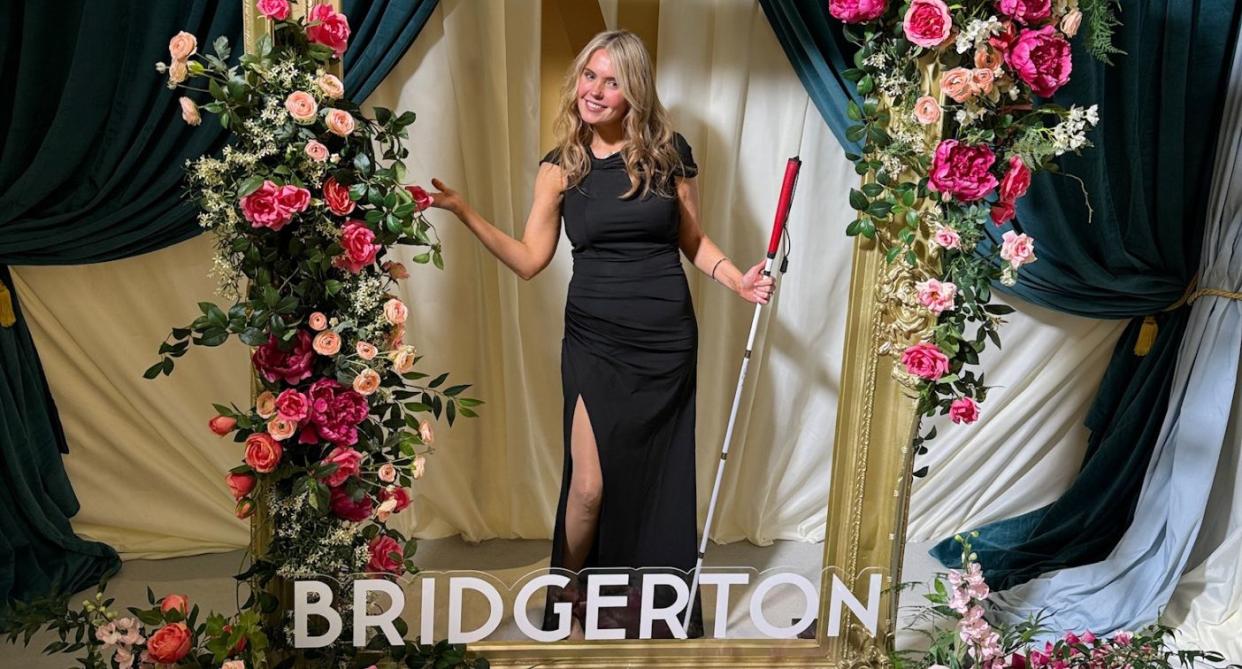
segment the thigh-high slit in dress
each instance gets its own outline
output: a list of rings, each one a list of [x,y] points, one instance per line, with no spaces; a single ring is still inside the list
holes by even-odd
[[[581,396],[597,444],[603,487],[597,531],[582,571],[627,569],[675,573],[689,581],[697,556],[695,456],[695,421],[697,325],[677,243],[680,214],[677,198],[652,193],[618,200],[631,186],[620,153],[602,159],[590,155],[591,170],[581,183],[564,194],[561,213],[573,250],[573,273],[567,296],[561,366],[564,406],[564,464],[550,567],[564,569],[566,507],[572,475],[571,436],[575,407]],[[629,597],[629,606],[602,610],[599,627],[625,627],[629,639],[637,636],[640,587],[632,571],[630,585],[617,590]],[[551,604],[557,601],[575,602],[574,615],[584,621],[584,580],[563,589],[549,589],[543,627],[550,630],[558,626]],[[674,139],[683,164],[680,174],[692,178],[698,172],[688,145],[679,133]],[[701,607],[696,595],[689,636],[702,636]],[[671,605],[673,590],[665,585],[655,590],[655,606]],[[670,636],[667,626],[657,623],[652,636]],[[559,153],[552,151],[542,161],[556,163]]]

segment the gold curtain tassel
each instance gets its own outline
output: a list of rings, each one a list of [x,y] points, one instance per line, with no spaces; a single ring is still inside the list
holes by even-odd
[[[1137,356],[1146,356],[1151,350],[1155,342],[1158,332],[1158,325],[1154,316],[1145,316],[1134,347],[1134,354]]]
[[[3,281],[0,281],[0,327],[8,328],[14,325],[16,321],[15,313],[12,299],[12,295],[10,291]]]

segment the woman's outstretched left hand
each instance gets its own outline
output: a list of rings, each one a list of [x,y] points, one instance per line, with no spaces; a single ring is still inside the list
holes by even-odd
[[[766,261],[761,261],[752,267],[741,277],[738,293],[741,297],[749,302],[759,304],[767,304],[770,299],[774,289],[774,279],[770,276],[763,276],[762,271]]]

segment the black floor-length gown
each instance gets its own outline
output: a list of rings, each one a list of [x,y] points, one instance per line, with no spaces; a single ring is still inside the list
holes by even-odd
[[[576,400],[581,396],[597,443],[603,486],[597,534],[583,570],[634,569],[672,571],[688,579],[697,557],[695,457],[695,408],[698,329],[678,246],[680,211],[674,184],[667,186],[672,198],[652,192],[619,199],[631,186],[620,153],[600,160],[588,152],[592,169],[579,185],[564,194],[561,213],[573,250],[574,267],[567,298],[561,368],[564,403],[564,465],[550,567],[564,568],[565,514],[572,472],[571,433]],[[620,590],[629,597],[630,607],[602,610],[600,627],[625,627],[629,638],[637,636],[639,584],[631,571],[631,586]],[[552,602],[576,601],[575,616],[585,620],[584,581],[563,591],[550,588],[543,628],[555,629]],[[692,178],[698,172],[689,146],[679,133],[674,141],[682,162],[679,174]],[[702,636],[701,607],[697,595],[689,635]],[[666,586],[656,589],[656,606],[672,604],[672,589]],[[669,636],[667,627],[657,623],[652,636]],[[553,150],[542,161],[558,163],[559,153]]]

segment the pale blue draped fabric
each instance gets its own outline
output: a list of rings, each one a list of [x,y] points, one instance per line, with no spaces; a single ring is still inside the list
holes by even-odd
[[[1043,612],[1045,625],[1054,632],[1091,630],[1098,634],[1125,628],[1133,629],[1155,622],[1188,564],[1202,521],[1219,462],[1225,449],[1242,449],[1227,436],[1232,412],[1242,411],[1239,362],[1242,357],[1242,301],[1204,294],[1194,302],[1179,353],[1168,408],[1131,525],[1110,555],[1104,561],[1052,572],[993,596],[998,616],[1012,623]],[[1209,203],[1198,284],[1202,288],[1242,293],[1242,48],[1234,54]]]

